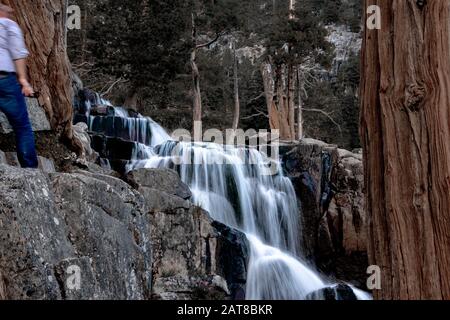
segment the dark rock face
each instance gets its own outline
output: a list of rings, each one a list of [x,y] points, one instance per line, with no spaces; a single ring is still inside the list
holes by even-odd
[[[249,244],[245,235],[238,231],[230,228],[225,225],[214,221],[212,225],[218,233],[218,237],[217,256],[220,273],[224,275],[226,280],[229,285],[232,300],[245,300],[245,291],[247,276],[247,270],[249,255]]]
[[[338,285],[333,287],[327,287],[312,293],[307,296],[307,300],[315,300],[336,301],[340,300],[351,301],[356,301],[357,298],[353,291],[351,287],[343,284]]]
[[[301,203],[303,245],[306,258],[314,261],[321,270],[328,274],[334,275],[337,279],[346,281],[364,289],[367,277],[366,272],[368,265],[366,242],[367,232],[367,222],[364,208],[362,156],[316,140],[306,139],[295,146],[284,151],[283,160],[284,167],[287,174],[292,180]]]
[[[0,299],[218,299],[241,298],[245,293],[246,270],[248,255],[246,239],[244,235],[212,221],[207,213],[189,202],[190,192],[172,170],[140,170],[131,174],[138,181],[137,190],[121,180],[109,175],[102,174],[103,170],[94,166],[68,173],[46,173],[40,170],[28,170],[0,164]]]
[[[205,211],[195,206],[188,199],[192,196],[189,188],[180,180],[178,175],[175,171],[167,169],[140,169],[129,173],[128,178],[136,184],[146,203],[151,220],[152,230],[151,234],[153,255],[153,275],[154,279],[153,298],[158,299],[222,299],[227,298],[238,299],[245,294],[246,270],[248,255],[248,244],[244,234],[213,221]]]

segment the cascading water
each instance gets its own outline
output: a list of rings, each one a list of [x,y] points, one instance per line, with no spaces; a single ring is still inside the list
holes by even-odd
[[[175,142],[169,140],[155,148],[156,155],[146,160],[134,161],[129,168],[151,168],[166,167],[176,169],[180,174],[181,178],[192,190],[194,202],[209,212],[213,219],[243,231],[247,235],[251,248],[246,291],[246,298],[251,300],[272,299],[297,300],[306,299],[308,295],[327,286],[327,284],[299,258],[299,211],[296,195],[291,181],[283,175],[279,162],[275,175],[266,175],[264,169],[271,160],[257,150],[219,145],[211,143],[195,143]],[[355,291],[355,295],[362,299],[368,298],[364,293]]]
[[[229,226],[240,230],[246,234],[250,244],[250,252],[247,281],[246,298],[251,300],[270,299],[296,300],[310,298],[312,293],[330,286],[301,259],[299,209],[295,192],[291,181],[283,175],[280,163],[251,148],[224,146],[212,143],[190,143],[173,141],[163,128],[151,119],[137,115],[131,116],[128,111],[122,108],[113,108],[113,113],[100,116],[86,115],[90,131],[135,142],[126,170],[163,167],[177,170],[185,183],[191,188],[194,202],[209,212],[212,218]],[[371,297],[364,292],[353,288],[354,293],[358,299],[365,300]],[[267,175],[267,167],[273,165],[277,168]],[[313,298],[321,298],[315,294]]]
[[[243,231],[247,236],[251,246],[246,295],[247,299],[255,300],[266,299],[305,299],[307,294],[325,287],[325,283],[319,277],[296,258],[299,248],[299,235],[298,206],[294,189],[289,179],[284,177],[279,166],[276,175],[268,175],[261,171],[270,160],[256,150],[231,147],[208,143],[176,143],[169,141],[157,148],[158,155],[147,160],[134,162],[133,168],[148,167],[146,168],[165,167],[177,169],[183,181],[191,187],[194,202],[209,212],[213,219]]]

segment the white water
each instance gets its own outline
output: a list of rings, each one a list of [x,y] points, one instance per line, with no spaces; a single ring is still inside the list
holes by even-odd
[[[191,187],[194,202],[209,212],[213,219],[240,230],[246,234],[251,248],[246,291],[246,298],[250,300],[272,299],[293,300],[303,300],[308,294],[333,284],[326,282],[300,259],[299,209],[295,192],[291,181],[283,175],[279,163],[276,175],[266,175],[263,170],[269,161],[267,157],[255,150],[231,147],[225,147],[210,143],[176,143],[168,140],[167,134],[161,132],[156,135],[166,139],[166,143],[156,148],[156,155],[144,161],[133,161],[133,168],[148,168],[167,167],[177,169],[183,181]],[[361,299],[369,299],[370,296],[359,290],[354,289],[355,295]],[[260,165],[250,165],[243,162],[243,154],[247,158]]]
[[[300,259],[301,255],[299,209],[295,192],[291,181],[283,175],[280,164],[276,163],[277,167],[273,175],[267,175],[267,167],[274,162],[256,150],[233,147],[225,147],[211,143],[174,143],[164,129],[151,119],[142,117],[131,117],[126,109],[115,107],[114,116],[124,118],[125,127],[131,140],[136,142],[131,161],[126,169],[168,167],[178,170],[183,181],[191,187],[194,202],[209,212],[213,219],[240,230],[246,234],[250,244],[250,259],[248,267],[246,298],[250,300],[272,299],[295,300],[306,299],[307,295],[332,284],[326,282]],[[353,288],[355,295],[362,300],[370,299],[370,295],[360,290]],[[94,117],[88,116],[89,128],[92,129]],[[151,139],[148,138],[148,127],[150,127]]]

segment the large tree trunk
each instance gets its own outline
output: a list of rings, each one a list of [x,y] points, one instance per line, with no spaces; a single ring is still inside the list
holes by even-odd
[[[4,0],[4,3],[15,9],[16,19],[24,32],[26,43],[30,53],[28,61],[28,69],[31,82],[40,95],[39,100],[45,110],[53,128],[75,152],[81,153],[82,148],[78,140],[74,138],[72,130],[72,91],[70,77],[70,64],[67,56],[65,38],[67,5],[65,0],[16,1],[12,0]]]
[[[382,30],[366,30],[363,49],[361,95],[362,101],[361,130],[364,153],[367,206],[370,222],[370,236],[369,251],[371,264],[381,266],[381,289],[373,293],[377,299],[450,299],[450,63],[449,0],[418,1],[412,0],[366,0],[366,7],[375,4],[381,7],[382,19]]]

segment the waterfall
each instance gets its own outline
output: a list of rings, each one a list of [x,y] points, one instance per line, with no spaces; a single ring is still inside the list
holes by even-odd
[[[174,142],[164,129],[151,119],[137,115],[131,116],[127,110],[115,107],[112,115],[88,116],[89,130],[110,137],[132,141],[133,147],[125,171],[141,168],[170,168],[178,171],[182,180],[190,187],[193,195],[192,201],[210,213],[211,218],[244,232],[249,240],[250,248],[246,293],[246,298],[250,300],[271,299],[297,300],[306,299],[320,290],[334,285],[325,281],[301,257],[300,210],[294,188],[289,178],[284,176],[281,164],[253,148],[198,142]],[[370,299],[368,293],[352,288],[356,297],[363,300]],[[276,169],[269,175],[266,170],[269,165],[275,165]],[[316,293],[312,298],[319,298]]]
[[[190,186],[193,194],[193,202],[208,211],[213,219],[238,229],[246,234],[251,247],[247,284],[247,299],[257,300],[264,299],[305,299],[307,294],[325,287],[325,283],[297,257],[300,255],[299,240],[299,209],[295,192],[291,181],[283,175],[280,163],[276,175],[268,175],[261,171],[269,159],[255,149],[246,149],[242,147],[221,146],[213,143],[190,143],[169,141],[155,149],[158,155],[146,160],[133,162],[133,168],[148,168],[169,167],[178,171],[183,181]]]

